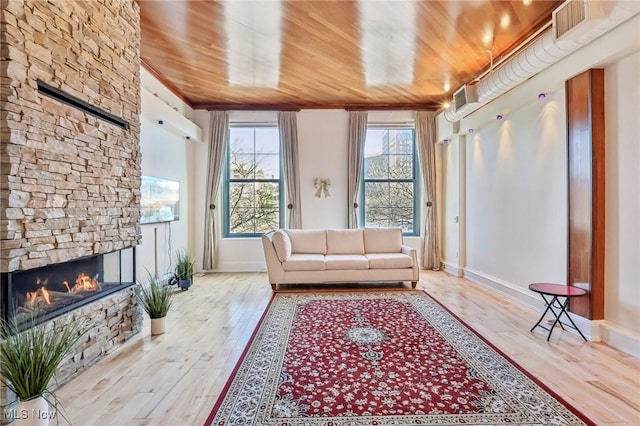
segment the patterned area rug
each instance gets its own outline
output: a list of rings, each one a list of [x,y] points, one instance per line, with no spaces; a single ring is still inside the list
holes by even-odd
[[[206,425],[325,425],[329,426],[376,425],[515,425],[576,425],[593,423],[543,387],[424,292],[366,293],[276,294],[233,374],[207,420]]]

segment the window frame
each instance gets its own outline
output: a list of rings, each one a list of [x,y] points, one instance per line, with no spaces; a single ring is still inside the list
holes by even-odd
[[[268,182],[278,184],[278,227],[283,229],[284,223],[284,198],[283,162],[280,144],[278,144],[278,159],[279,179],[239,179],[231,178],[231,128],[245,128],[252,129],[265,128],[271,128],[279,131],[277,123],[230,123],[228,127],[226,156],[223,171],[223,221],[223,238],[254,238],[259,237],[264,234],[262,232],[240,233],[231,232],[230,225],[230,183]]]
[[[412,140],[413,161],[412,170],[413,175],[412,179],[366,179],[366,162],[364,153],[366,149],[366,135],[363,150],[360,187],[360,201],[359,205],[362,206],[359,216],[362,229],[366,226],[366,194],[365,190],[367,182],[378,182],[382,183],[389,182],[409,182],[413,183],[413,231],[407,231],[403,230],[403,236],[420,236],[420,200],[421,196],[420,189],[420,171],[416,140],[416,130],[414,124],[402,123],[369,123],[367,126],[367,133],[370,129],[379,130],[411,130],[413,135]]]

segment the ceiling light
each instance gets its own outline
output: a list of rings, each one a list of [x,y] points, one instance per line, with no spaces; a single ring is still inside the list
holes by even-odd
[[[446,109],[450,107],[450,102],[446,101],[448,102],[444,102],[443,107]]]
[[[282,47],[281,36],[282,7],[281,2],[239,2],[228,0],[224,2],[225,32],[227,39],[227,63],[228,81],[231,86],[274,88],[278,87],[280,71],[280,60]]]
[[[546,98],[546,94],[544,93],[539,93],[538,95],[538,99],[542,99]]]
[[[445,92],[448,92],[449,91],[451,87],[449,82],[447,82],[449,81],[445,82],[444,87]]]
[[[469,130],[468,128],[468,133],[473,133],[474,131],[474,129],[470,128]]]
[[[414,67],[416,48],[416,39],[417,27],[416,23],[417,3],[413,2],[358,2],[358,6],[361,34],[361,59],[363,64],[365,81],[366,86],[399,85],[412,85],[414,80]]]
[[[498,114],[497,116],[496,114],[496,118],[497,120],[501,120],[503,119],[503,115],[502,114]]]
[[[502,16],[500,22],[500,27],[503,29],[505,29],[509,27],[510,23],[510,18],[509,14],[505,12]]]
[[[528,6],[532,3],[532,0],[523,0],[523,5]]]
[[[493,39],[493,31],[489,29],[485,29],[485,30],[482,36],[482,42],[484,46],[489,47],[492,45]]]

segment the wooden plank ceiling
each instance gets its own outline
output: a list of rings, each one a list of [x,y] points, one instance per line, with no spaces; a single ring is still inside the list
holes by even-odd
[[[141,19],[141,55],[144,66],[187,103],[196,108],[254,109],[337,108],[410,108],[439,109],[457,88],[474,80],[533,33],[550,21],[552,11],[563,2],[529,0],[507,1],[474,0],[470,1],[383,1],[377,0],[339,1],[276,0],[176,1],[139,0]]]

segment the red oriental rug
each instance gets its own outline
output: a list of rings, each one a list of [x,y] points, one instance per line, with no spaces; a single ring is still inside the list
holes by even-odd
[[[423,291],[366,293],[276,294],[205,425],[333,425],[443,425],[456,424],[489,425],[574,425],[594,424],[531,377]]]

